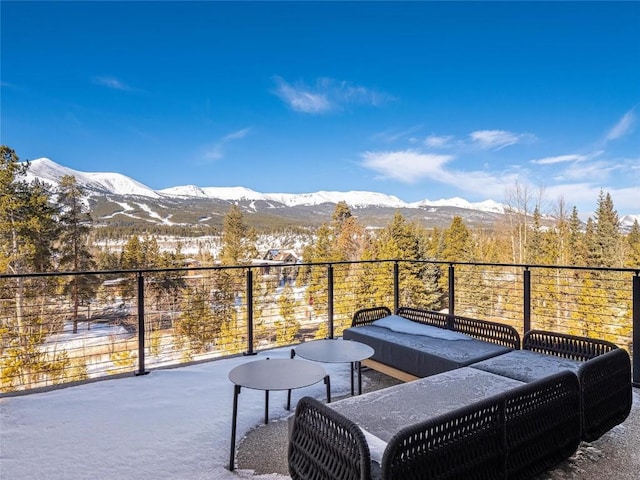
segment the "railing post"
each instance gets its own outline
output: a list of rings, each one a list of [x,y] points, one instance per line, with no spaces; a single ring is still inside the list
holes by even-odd
[[[246,297],[247,319],[247,350],[243,355],[256,355],[253,349],[254,337],[253,310],[253,273],[250,267],[248,268],[246,274]]]
[[[525,333],[531,330],[531,273],[529,267],[525,267],[524,273],[523,284],[523,323],[524,333]]]
[[[149,373],[145,368],[145,310],[144,305],[145,301],[144,294],[144,277],[143,272],[138,272],[137,277],[137,290],[138,312],[138,370],[135,374],[136,376],[145,375]]]
[[[327,304],[328,320],[328,338],[330,339],[334,338],[334,304],[333,300],[334,288],[333,269],[333,265],[329,264],[327,267],[327,282],[328,280],[327,292],[328,306]]]
[[[393,269],[394,301],[394,313],[397,313],[399,308],[399,264],[397,260],[394,263]]]
[[[633,292],[632,296],[633,308],[632,314],[633,318],[633,336],[632,340],[633,358],[632,364],[633,366],[633,385],[636,387],[640,387],[640,275],[639,277],[640,272],[636,272],[636,274],[633,278]]]
[[[454,264],[450,264],[448,270],[448,278],[449,290],[448,301],[449,305],[448,306],[448,310],[450,315],[455,315],[455,269]]]

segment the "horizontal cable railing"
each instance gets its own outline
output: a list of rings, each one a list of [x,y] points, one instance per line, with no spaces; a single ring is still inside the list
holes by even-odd
[[[386,306],[393,310],[405,306],[437,310],[513,325],[521,334],[533,328],[606,339],[628,350],[633,356],[634,384],[639,385],[640,353],[634,354],[634,346],[640,339],[640,270],[529,265],[481,264],[423,261],[386,260],[374,261],[255,265],[120,271],[46,273],[25,275],[0,275],[0,393],[6,394],[120,374],[144,374],[152,369],[264,350],[321,338],[339,337],[350,324],[353,313],[360,308]]]

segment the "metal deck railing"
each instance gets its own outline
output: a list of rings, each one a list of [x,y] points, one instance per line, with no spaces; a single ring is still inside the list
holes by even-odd
[[[393,310],[403,305],[438,310],[513,325],[521,334],[534,328],[606,339],[628,350],[633,359],[633,383],[640,385],[640,352],[633,349],[640,341],[640,270],[533,265],[390,260],[373,261],[254,265],[140,270],[48,273],[24,275],[0,275],[0,335],[1,393],[32,391],[39,388],[119,374],[143,374],[151,369],[240,354],[246,354],[316,338],[340,336],[357,309],[385,304]]]

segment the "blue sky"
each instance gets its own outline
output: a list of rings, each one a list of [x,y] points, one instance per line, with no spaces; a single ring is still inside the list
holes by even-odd
[[[460,196],[470,201],[503,200],[516,183],[538,193],[543,188],[550,207],[562,196],[569,207],[577,206],[582,217],[594,210],[600,188],[610,193],[619,214],[640,214],[640,2],[394,2],[287,2],[42,2],[2,2],[1,142],[12,147],[23,160],[45,157],[77,170],[121,172],[155,189],[191,184],[202,186],[244,186],[264,193],[366,190],[395,195],[406,202]]]

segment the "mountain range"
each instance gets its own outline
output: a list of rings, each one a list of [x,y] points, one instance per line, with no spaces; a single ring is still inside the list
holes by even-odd
[[[492,200],[476,203],[472,203],[460,198],[455,198],[432,201],[426,199],[418,202],[407,203],[394,196],[376,192],[358,191],[341,192],[325,191],[298,194],[282,193],[262,193],[243,187],[201,187],[193,185],[179,186],[159,190],[155,190],[123,174],[108,172],[82,172],[61,165],[47,158],[40,158],[30,162],[26,180],[38,179],[55,187],[64,175],[73,175],[79,185],[84,188],[93,219],[101,225],[203,225],[221,227],[224,216],[232,203],[243,209],[247,223],[258,228],[317,226],[330,220],[336,204],[343,201],[348,204],[353,215],[357,216],[362,223],[370,227],[381,227],[386,225],[398,210],[409,220],[417,220],[429,227],[447,227],[454,215],[461,216],[468,226],[491,227],[505,215],[506,206]],[[632,224],[635,217],[621,219],[626,223]]]

